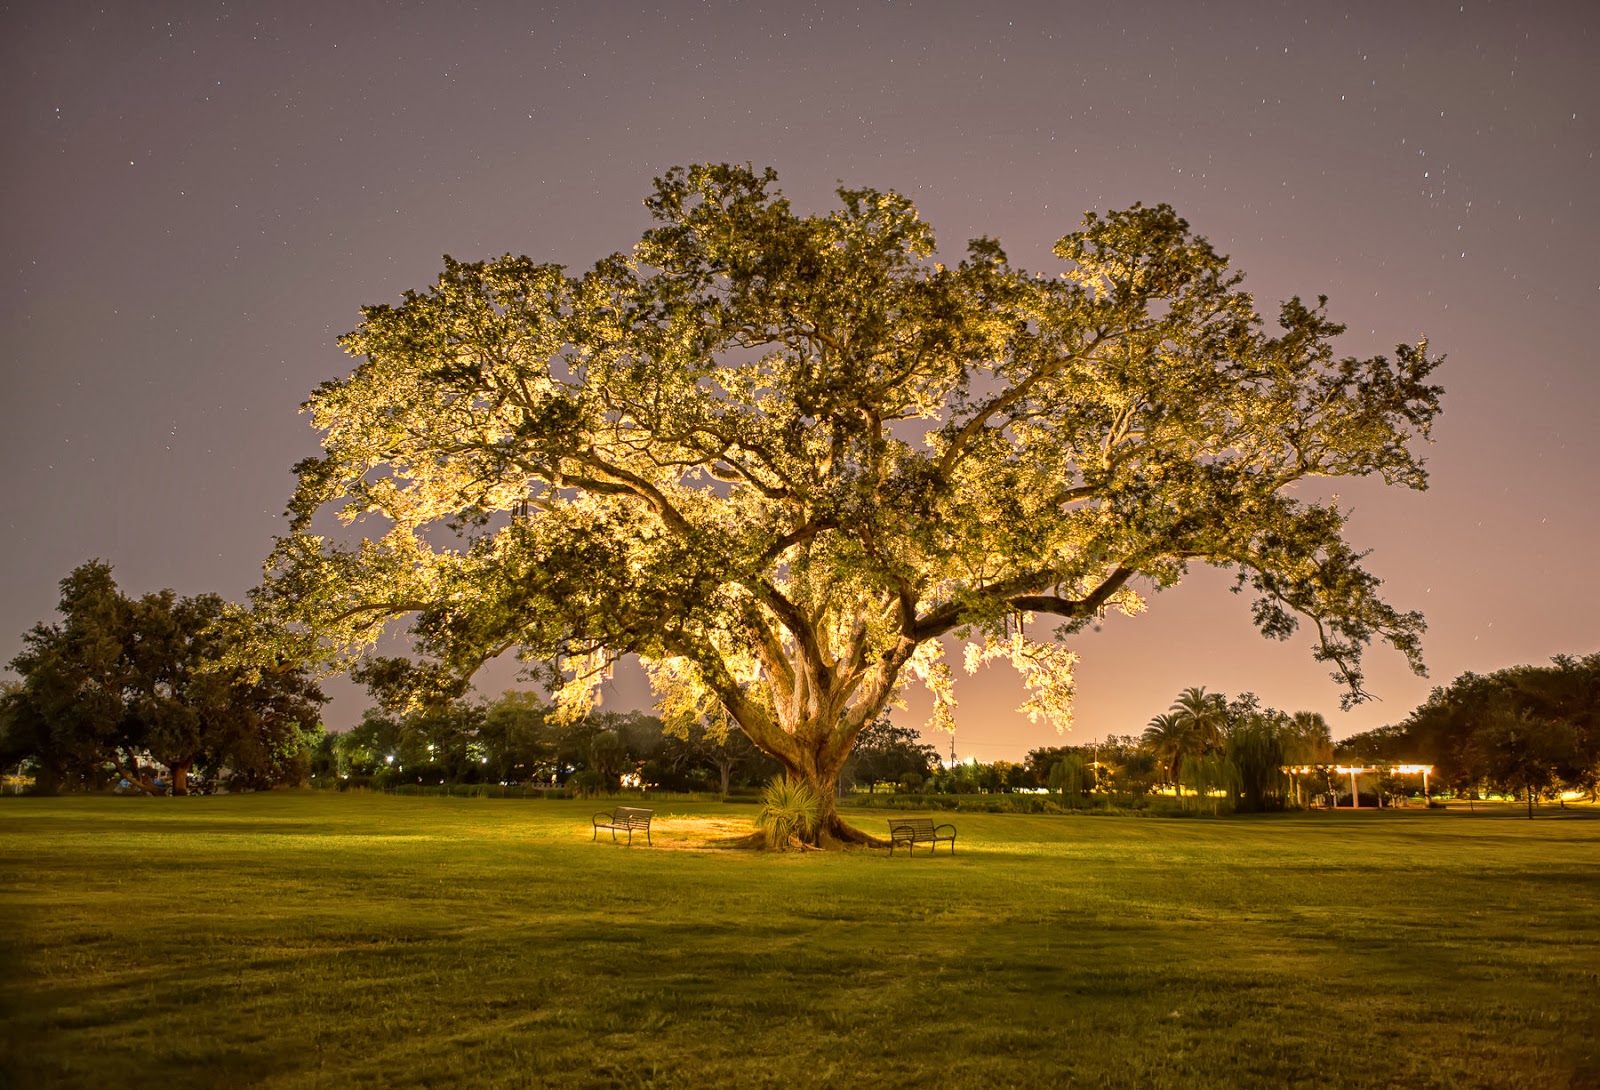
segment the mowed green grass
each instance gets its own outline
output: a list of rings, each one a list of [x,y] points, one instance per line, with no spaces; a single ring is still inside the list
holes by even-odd
[[[1208,820],[959,814],[955,857],[866,851],[807,855],[695,850],[724,825],[748,824],[753,807],[661,802],[656,849],[590,843],[588,803],[279,793],[194,799],[0,799],[5,1073],[13,1086],[1042,1087],[1562,1087],[1600,1084],[1600,819],[1413,811]],[[881,828],[882,812],[855,813],[862,827]]]

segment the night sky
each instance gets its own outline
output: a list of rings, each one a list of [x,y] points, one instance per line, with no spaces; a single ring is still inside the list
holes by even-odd
[[[1369,653],[1369,686],[1383,699],[1346,714],[1304,634],[1282,645],[1261,639],[1225,575],[1201,568],[1143,615],[1080,638],[1078,722],[1066,741],[1138,731],[1186,685],[1257,693],[1273,707],[1324,711],[1338,737],[1394,721],[1455,675],[1600,650],[1600,437],[1600,259],[1600,8],[1590,2],[1222,3],[507,3],[32,3],[0,6],[3,233],[0,662],[15,656],[29,625],[52,616],[61,577],[91,556],[111,562],[126,593],[215,591],[239,601],[256,581],[294,483],[290,466],[319,448],[298,406],[317,383],[353,368],[333,339],[357,325],[359,308],[432,283],[446,254],[469,261],[512,252],[581,268],[638,240],[651,179],[676,164],[723,160],[773,166],[800,211],[826,209],[839,183],[908,193],[953,259],[976,234],[997,236],[1020,266],[1054,273],[1049,247],[1088,211],[1167,201],[1238,265],[1267,314],[1286,296],[1328,294],[1346,354],[1372,355],[1423,335],[1449,359],[1437,378],[1447,390],[1424,494],[1350,481],[1335,488],[1392,604],[1426,612],[1429,679],[1414,678],[1392,650]],[[1057,736],[1011,711],[1023,694],[1006,666],[957,682],[960,756],[1014,759]],[[364,693],[333,683],[328,725],[348,727],[366,704]],[[624,671],[606,706],[640,706],[642,682]],[[921,724],[929,702],[913,688],[903,724]]]

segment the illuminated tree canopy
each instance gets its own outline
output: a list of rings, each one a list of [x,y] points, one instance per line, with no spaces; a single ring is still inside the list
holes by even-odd
[[[1370,359],[1338,359],[1324,306],[1287,301],[1270,333],[1235,270],[1166,205],[1094,215],[1054,246],[1065,271],[1047,278],[1013,268],[997,242],[975,239],[958,265],[936,263],[934,235],[905,196],[841,188],[836,210],[801,216],[777,190],[775,174],[724,165],[672,169],[645,202],[656,222],[630,254],[608,256],[583,276],[524,258],[447,265],[434,287],[364,311],[361,326],[340,343],[361,362],[349,377],[324,383],[305,405],[324,437],[324,455],[299,465],[293,528],[271,556],[259,606],[288,625],[295,655],[336,668],[359,660],[394,622],[409,626],[418,664],[394,680],[413,693],[456,691],[482,662],[509,650],[551,669],[561,706],[576,715],[617,655],[640,655],[669,717],[730,722],[827,799],[853,741],[912,678],[932,689],[936,721],[949,725],[954,704],[944,636],[962,641],[966,667],[1006,658],[1022,672],[1029,716],[1067,724],[1074,654],[1023,627],[1034,615],[1053,615],[1065,637],[1110,611],[1141,612],[1141,590],[1174,586],[1194,561],[1236,569],[1263,634],[1283,639],[1306,617],[1349,700],[1362,698],[1361,653],[1377,637],[1420,666],[1421,617],[1386,605],[1331,504],[1298,502],[1285,489],[1306,478],[1370,476],[1421,490],[1426,474],[1411,450],[1440,408],[1425,342]],[[313,516],[330,509],[361,528],[363,540],[314,533]],[[862,839],[825,805],[822,840]]]

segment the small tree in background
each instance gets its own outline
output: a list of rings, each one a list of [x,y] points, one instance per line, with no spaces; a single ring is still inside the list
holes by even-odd
[[[903,776],[910,774],[924,777],[940,765],[936,748],[924,742],[917,731],[895,725],[887,716],[881,716],[861,732],[840,777],[850,782],[865,783],[872,794],[878,782],[898,783]]]
[[[320,705],[326,701],[305,670],[280,664],[250,670],[236,663],[256,657],[245,627],[235,624],[228,605],[214,594],[181,599],[171,589],[130,599],[117,588],[110,565],[97,560],[82,564],[61,581],[60,622],[36,625],[24,637],[24,649],[10,664],[22,681],[6,694],[7,749],[35,759],[40,790],[48,792],[63,786],[98,786],[106,766],[143,791],[156,791],[150,761],[167,767],[174,794],[185,794],[190,773],[201,768],[216,775],[226,769],[235,788],[303,782],[309,773],[309,749],[320,732]]]
[[[1062,795],[1076,805],[1080,805],[1092,785],[1092,771],[1079,753],[1070,752],[1054,763],[1049,772],[1049,786],[1052,791]]]
[[[1232,809],[1234,799],[1240,788],[1241,781],[1238,769],[1223,751],[1212,751],[1185,763],[1185,784],[1193,793],[1198,808],[1209,806],[1214,816],[1219,813],[1225,800]]]
[[[556,779],[557,725],[550,721],[548,705],[533,692],[518,690],[507,690],[486,705],[479,733],[479,741],[488,760],[488,776],[495,781],[509,783],[524,783],[537,780],[552,781]]]
[[[1223,752],[1237,776],[1239,809],[1248,813],[1282,809],[1287,802],[1290,779],[1284,769],[1289,760],[1290,738],[1286,718],[1280,714],[1253,710],[1230,726]]]
[[[1522,793],[1527,806],[1527,816],[1532,819],[1536,799],[1559,782],[1577,778],[1582,772],[1579,757],[1582,747],[1578,732],[1568,723],[1538,717],[1523,709],[1516,709],[1503,703],[1491,709],[1473,736],[1471,746],[1481,760],[1490,780],[1502,789]]]
[[[1160,770],[1154,754],[1141,749],[1130,750],[1113,771],[1113,784],[1118,791],[1125,791],[1137,797],[1147,795],[1156,783]]]

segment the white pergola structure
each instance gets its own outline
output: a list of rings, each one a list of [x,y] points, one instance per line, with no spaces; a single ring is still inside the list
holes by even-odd
[[[1311,765],[1285,768],[1285,771],[1294,774],[1308,774],[1312,772],[1330,770],[1349,777],[1352,797],[1352,808],[1359,808],[1359,796],[1356,779],[1359,775],[1385,771],[1390,771],[1403,775],[1421,774],[1425,799],[1430,799],[1428,779],[1433,769],[1432,764],[1419,764],[1407,763],[1392,765]]]

